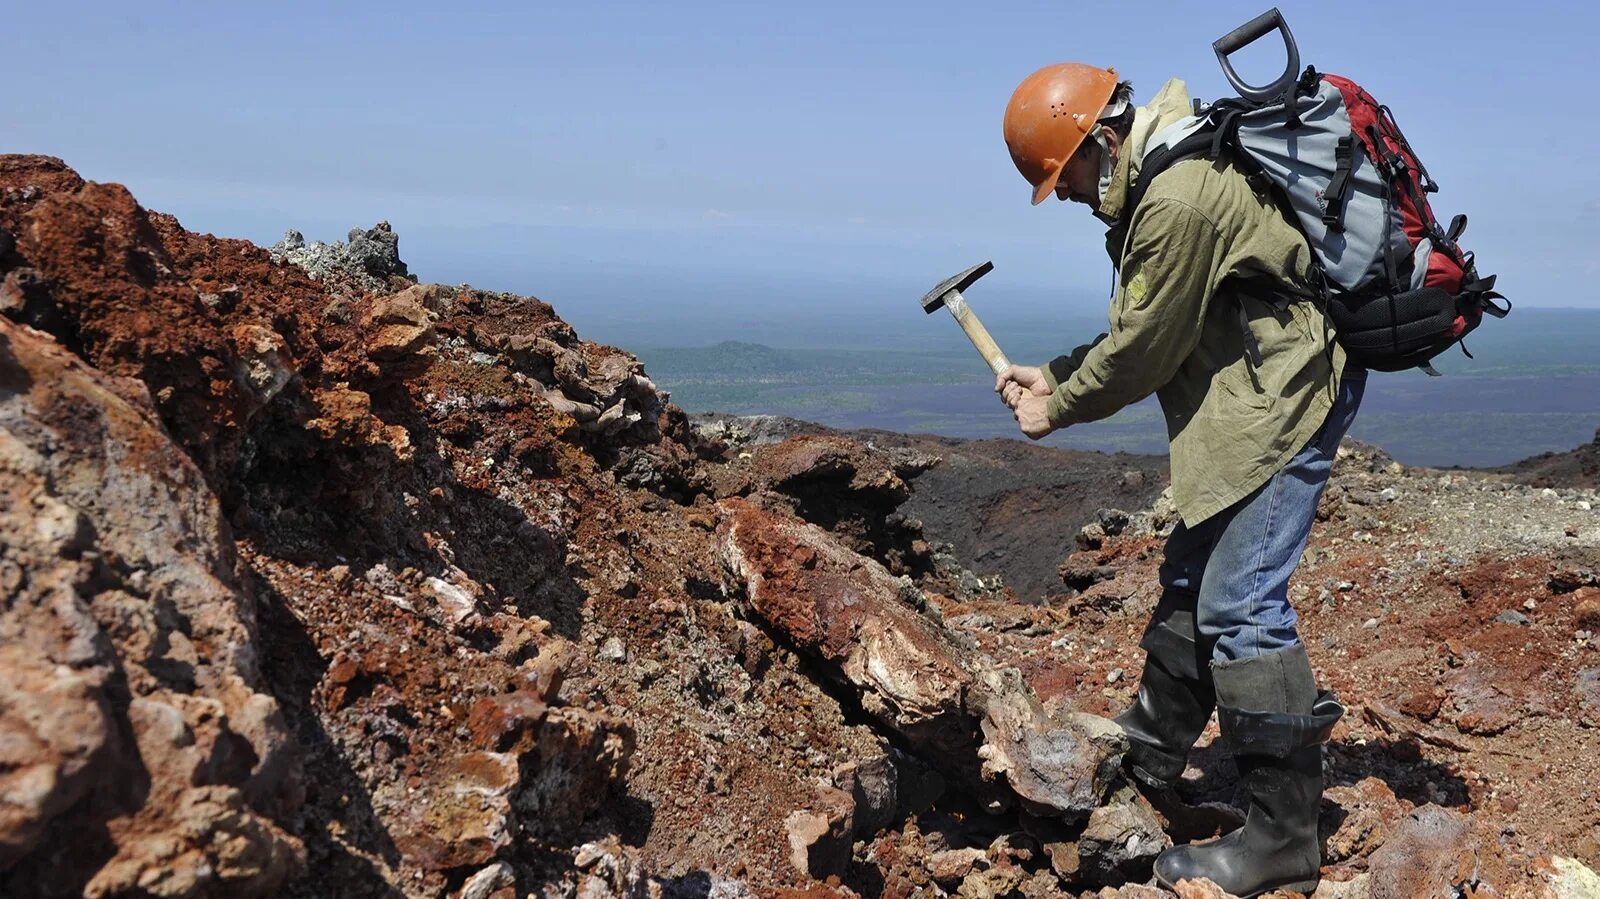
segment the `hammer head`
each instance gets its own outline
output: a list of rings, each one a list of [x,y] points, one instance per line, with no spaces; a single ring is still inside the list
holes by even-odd
[[[978,279],[993,269],[993,261],[986,261],[942,281],[922,298],[921,302],[925,312],[930,314],[943,307],[948,294],[962,292]]]

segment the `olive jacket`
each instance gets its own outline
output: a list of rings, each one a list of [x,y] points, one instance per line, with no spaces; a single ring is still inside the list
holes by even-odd
[[[1345,357],[1319,304],[1311,301],[1272,303],[1270,293],[1312,295],[1309,273],[1313,255],[1304,238],[1268,196],[1258,195],[1233,165],[1202,159],[1180,162],[1155,177],[1135,211],[1122,208],[1149,140],[1163,128],[1190,113],[1186,85],[1174,78],[1145,107],[1139,107],[1097,214],[1108,222],[1132,215],[1124,246],[1107,245],[1120,274],[1109,312],[1109,333],[1045,365],[1049,422],[1057,428],[1102,419],[1155,392],[1164,413],[1169,437],[1174,504],[1185,525],[1193,527],[1258,489],[1313,437],[1332,407]],[[1248,361],[1240,304],[1262,356],[1258,367]]]

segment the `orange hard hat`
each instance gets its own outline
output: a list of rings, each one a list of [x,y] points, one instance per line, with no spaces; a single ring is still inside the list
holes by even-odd
[[[1118,82],[1116,71],[1078,63],[1063,63],[1042,68],[1027,77],[1013,93],[1004,117],[1004,137],[1016,167],[1034,188],[1032,201],[1035,206],[1052,193],[1066,164],[1088,134],[1092,132],[1100,115],[1112,97]]]

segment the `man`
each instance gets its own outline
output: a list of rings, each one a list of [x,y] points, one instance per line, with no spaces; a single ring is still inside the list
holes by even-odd
[[[1013,161],[1032,186],[1035,205],[1049,195],[1087,205],[1112,228],[1106,245],[1119,272],[1107,335],[1041,367],[1014,366],[997,376],[996,386],[1028,438],[1107,416],[1155,392],[1170,434],[1173,495],[1181,520],[1167,542],[1160,577],[1163,591],[1142,642],[1148,656],[1135,704],[1116,719],[1130,736],[1129,771],[1152,787],[1171,787],[1186,767],[1188,753],[1216,708],[1224,745],[1233,754],[1250,800],[1245,826],[1213,843],[1175,847],[1156,860],[1156,876],[1165,886],[1203,877],[1244,898],[1276,888],[1312,892],[1319,879],[1318,809],[1322,790],[1321,745],[1343,710],[1330,694],[1319,692],[1286,595],[1338,445],[1359,405],[1367,373],[1346,363],[1318,304],[1310,301],[1312,250],[1275,204],[1226,161],[1196,159],[1177,163],[1151,179],[1136,209],[1125,208],[1146,148],[1159,131],[1190,113],[1183,82],[1170,80],[1147,107],[1131,108],[1131,87],[1111,70],[1066,63],[1043,69],[1027,78],[1012,96],[1003,127]]]

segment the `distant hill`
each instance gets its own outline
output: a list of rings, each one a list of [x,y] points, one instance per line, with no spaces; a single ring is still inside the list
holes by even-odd
[[[1516,481],[1539,487],[1600,488],[1600,429],[1598,429],[1592,442],[1566,452],[1544,453],[1494,470],[1509,475]]]

